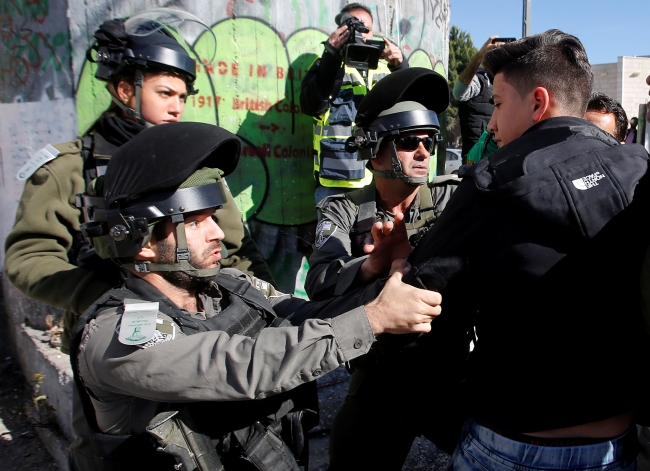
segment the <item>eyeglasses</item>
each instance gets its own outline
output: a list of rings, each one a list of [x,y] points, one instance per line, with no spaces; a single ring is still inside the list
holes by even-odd
[[[403,150],[410,151],[414,151],[418,148],[420,141],[424,147],[430,154],[433,152],[434,146],[435,141],[433,137],[429,136],[425,137],[419,137],[410,135],[408,136],[398,136],[393,139],[397,147]]]

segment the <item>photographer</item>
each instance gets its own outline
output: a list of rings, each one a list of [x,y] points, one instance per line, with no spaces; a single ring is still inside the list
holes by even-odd
[[[306,75],[302,83],[301,98],[301,108],[307,114],[314,117],[314,170],[317,183],[315,198],[317,203],[327,196],[365,187],[372,179],[371,174],[366,170],[364,161],[357,161],[357,153],[349,153],[344,150],[346,140],[351,134],[353,120],[359,103],[376,82],[393,71],[409,67],[408,63],[404,58],[400,49],[384,38],[385,46],[380,55],[381,59],[375,69],[365,66],[352,67],[344,64],[346,48],[352,42],[367,41],[372,40],[373,19],[371,12],[366,6],[356,3],[352,3],[345,6],[336,18],[336,22],[339,26],[324,43],[325,49],[322,57],[316,60]]]
[[[462,141],[462,153],[463,163],[473,162],[467,156],[485,132],[493,111],[492,96],[493,87],[491,79],[485,69],[481,68],[484,55],[499,46],[498,36],[494,35],[488,39],[455,81],[452,92],[453,96],[458,102],[458,108]]]

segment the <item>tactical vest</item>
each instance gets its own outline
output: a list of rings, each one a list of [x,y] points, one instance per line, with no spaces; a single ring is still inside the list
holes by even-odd
[[[345,194],[345,198],[349,200],[357,209],[357,211],[354,223],[350,231],[352,255],[356,257],[366,255],[363,251],[363,245],[364,245],[373,225],[382,219],[377,212],[376,195],[376,190],[374,182],[362,189]],[[407,234],[410,244],[415,246],[428,227],[432,224],[435,219],[434,206],[431,191],[427,185],[421,185],[418,192],[419,202],[419,218],[415,221],[406,224]]]
[[[265,327],[285,325],[289,322],[277,317],[267,299],[249,283],[226,275],[218,275],[215,282],[230,304],[217,315],[209,319],[200,321],[192,318],[145,281],[133,278],[127,280],[126,287],[109,291],[91,306],[76,323],[70,347],[75,384],[80,395],[89,429],[95,431],[90,438],[99,471],[141,471],[145,469],[173,470],[176,463],[168,454],[157,452],[149,435],[113,435],[102,433],[97,426],[95,411],[88,391],[84,386],[78,372],[78,350],[85,325],[106,309],[122,307],[125,298],[158,301],[160,311],[172,318],[185,335],[220,330],[232,335],[244,335],[255,339]],[[168,404],[170,410],[188,409],[197,413],[192,415],[201,433],[220,440],[217,449],[226,470],[255,469],[262,471],[299,471],[301,465],[306,465],[308,455],[306,431],[318,424],[318,403],[315,381],[300,386],[290,391],[256,401],[192,403],[186,406],[182,404]]]
[[[491,102],[493,91],[493,87],[489,79],[486,71],[480,69],[476,75],[479,81],[481,88],[480,93],[468,101],[458,101],[458,107],[462,141],[462,154],[464,158],[478,141],[482,133],[486,130],[494,109],[494,105]]]
[[[110,260],[101,259],[98,255],[88,239],[79,232],[74,234],[73,243],[68,253],[68,259],[71,263],[94,273],[114,286],[125,280],[122,271],[117,264]],[[87,134],[79,139],[81,143],[81,150],[80,154],[83,161],[83,174],[87,191],[97,178],[104,175],[111,155],[118,147],[108,143],[100,134]],[[82,201],[80,195],[76,195],[76,205],[82,212],[82,222],[86,222]]]
[[[357,161],[357,153],[345,152],[345,142],[352,134],[354,123],[359,103],[375,83],[390,73],[386,61],[380,61],[377,69],[368,71],[367,80],[362,76],[359,70],[345,66],[345,72],[340,90],[336,98],[331,102],[328,110],[322,115],[314,119],[314,172],[318,174],[319,181],[322,186],[329,187],[362,188],[372,181],[372,175],[365,167],[365,161]]]

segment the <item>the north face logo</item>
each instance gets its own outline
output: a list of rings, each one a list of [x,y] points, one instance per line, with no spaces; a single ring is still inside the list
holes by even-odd
[[[598,171],[594,173],[586,176],[572,181],[573,185],[579,190],[586,190],[593,187],[598,186],[598,181],[606,177]]]

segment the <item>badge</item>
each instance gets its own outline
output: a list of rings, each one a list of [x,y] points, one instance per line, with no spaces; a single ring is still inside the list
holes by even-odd
[[[124,312],[121,320],[119,336],[118,338],[120,342],[126,345],[139,345],[147,342],[154,337],[156,330],[156,321],[158,313],[159,303],[143,302],[124,299]]]
[[[320,249],[335,232],[337,228],[335,224],[330,221],[326,219],[322,219],[318,225],[316,231],[317,234],[315,242],[315,248]]]
[[[44,164],[56,158],[61,153],[55,148],[49,144],[32,155],[27,163],[20,168],[16,178],[20,181],[23,181],[27,179]]]
[[[156,318],[156,329],[154,333],[153,338],[143,344],[138,345],[138,347],[143,349],[151,347],[158,344],[167,342],[173,340],[175,337],[175,324],[167,320]]]

